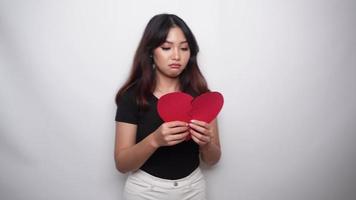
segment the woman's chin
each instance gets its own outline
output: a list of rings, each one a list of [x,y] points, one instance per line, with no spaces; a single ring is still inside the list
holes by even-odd
[[[182,70],[178,69],[172,69],[174,70],[169,70],[162,72],[160,72],[161,75],[166,76],[170,78],[177,78],[182,72]]]

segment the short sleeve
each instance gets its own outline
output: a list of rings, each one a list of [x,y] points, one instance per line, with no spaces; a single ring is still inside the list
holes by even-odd
[[[134,124],[138,124],[139,109],[132,91],[126,91],[119,99],[116,112],[115,121],[120,122],[124,122]]]

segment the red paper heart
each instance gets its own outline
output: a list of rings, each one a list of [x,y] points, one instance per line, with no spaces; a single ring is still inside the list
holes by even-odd
[[[174,121],[183,121],[189,123],[193,119],[210,123],[217,116],[221,109],[223,105],[223,96],[218,92],[208,92],[201,95],[193,99],[193,97],[188,94],[180,92],[174,92],[162,96],[158,101],[157,108],[158,112],[160,116],[165,122]]]
[[[201,95],[193,99],[193,97],[188,94],[180,92],[174,92],[162,96],[158,101],[157,108],[158,112],[160,116],[165,122],[174,121],[183,121],[189,123],[193,119],[210,123],[217,115],[220,111],[223,105],[223,97],[220,93],[216,92],[208,92]],[[188,140],[192,138],[189,134],[185,140]]]

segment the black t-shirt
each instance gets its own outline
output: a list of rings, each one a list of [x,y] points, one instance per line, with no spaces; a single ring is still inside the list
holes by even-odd
[[[191,139],[173,146],[166,146],[158,148],[143,165],[140,169],[154,176],[166,179],[179,179],[185,177],[195,170],[199,165],[199,146]],[[158,99],[152,93],[148,99],[149,107],[145,112],[140,110],[135,98],[136,92],[136,88],[134,85],[124,93],[119,100],[115,120],[118,122],[124,122],[137,125],[136,142],[137,144],[139,142],[157,129],[164,122],[160,117],[157,111],[157,103]]]

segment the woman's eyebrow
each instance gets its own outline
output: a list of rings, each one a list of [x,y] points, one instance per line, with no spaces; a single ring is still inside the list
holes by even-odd
[[[166,39],[165,43],[173,44],[175,43],[167,40]],[[187,41],[184,41],[180,42],[180,44],[185,43],[189,43]]]

